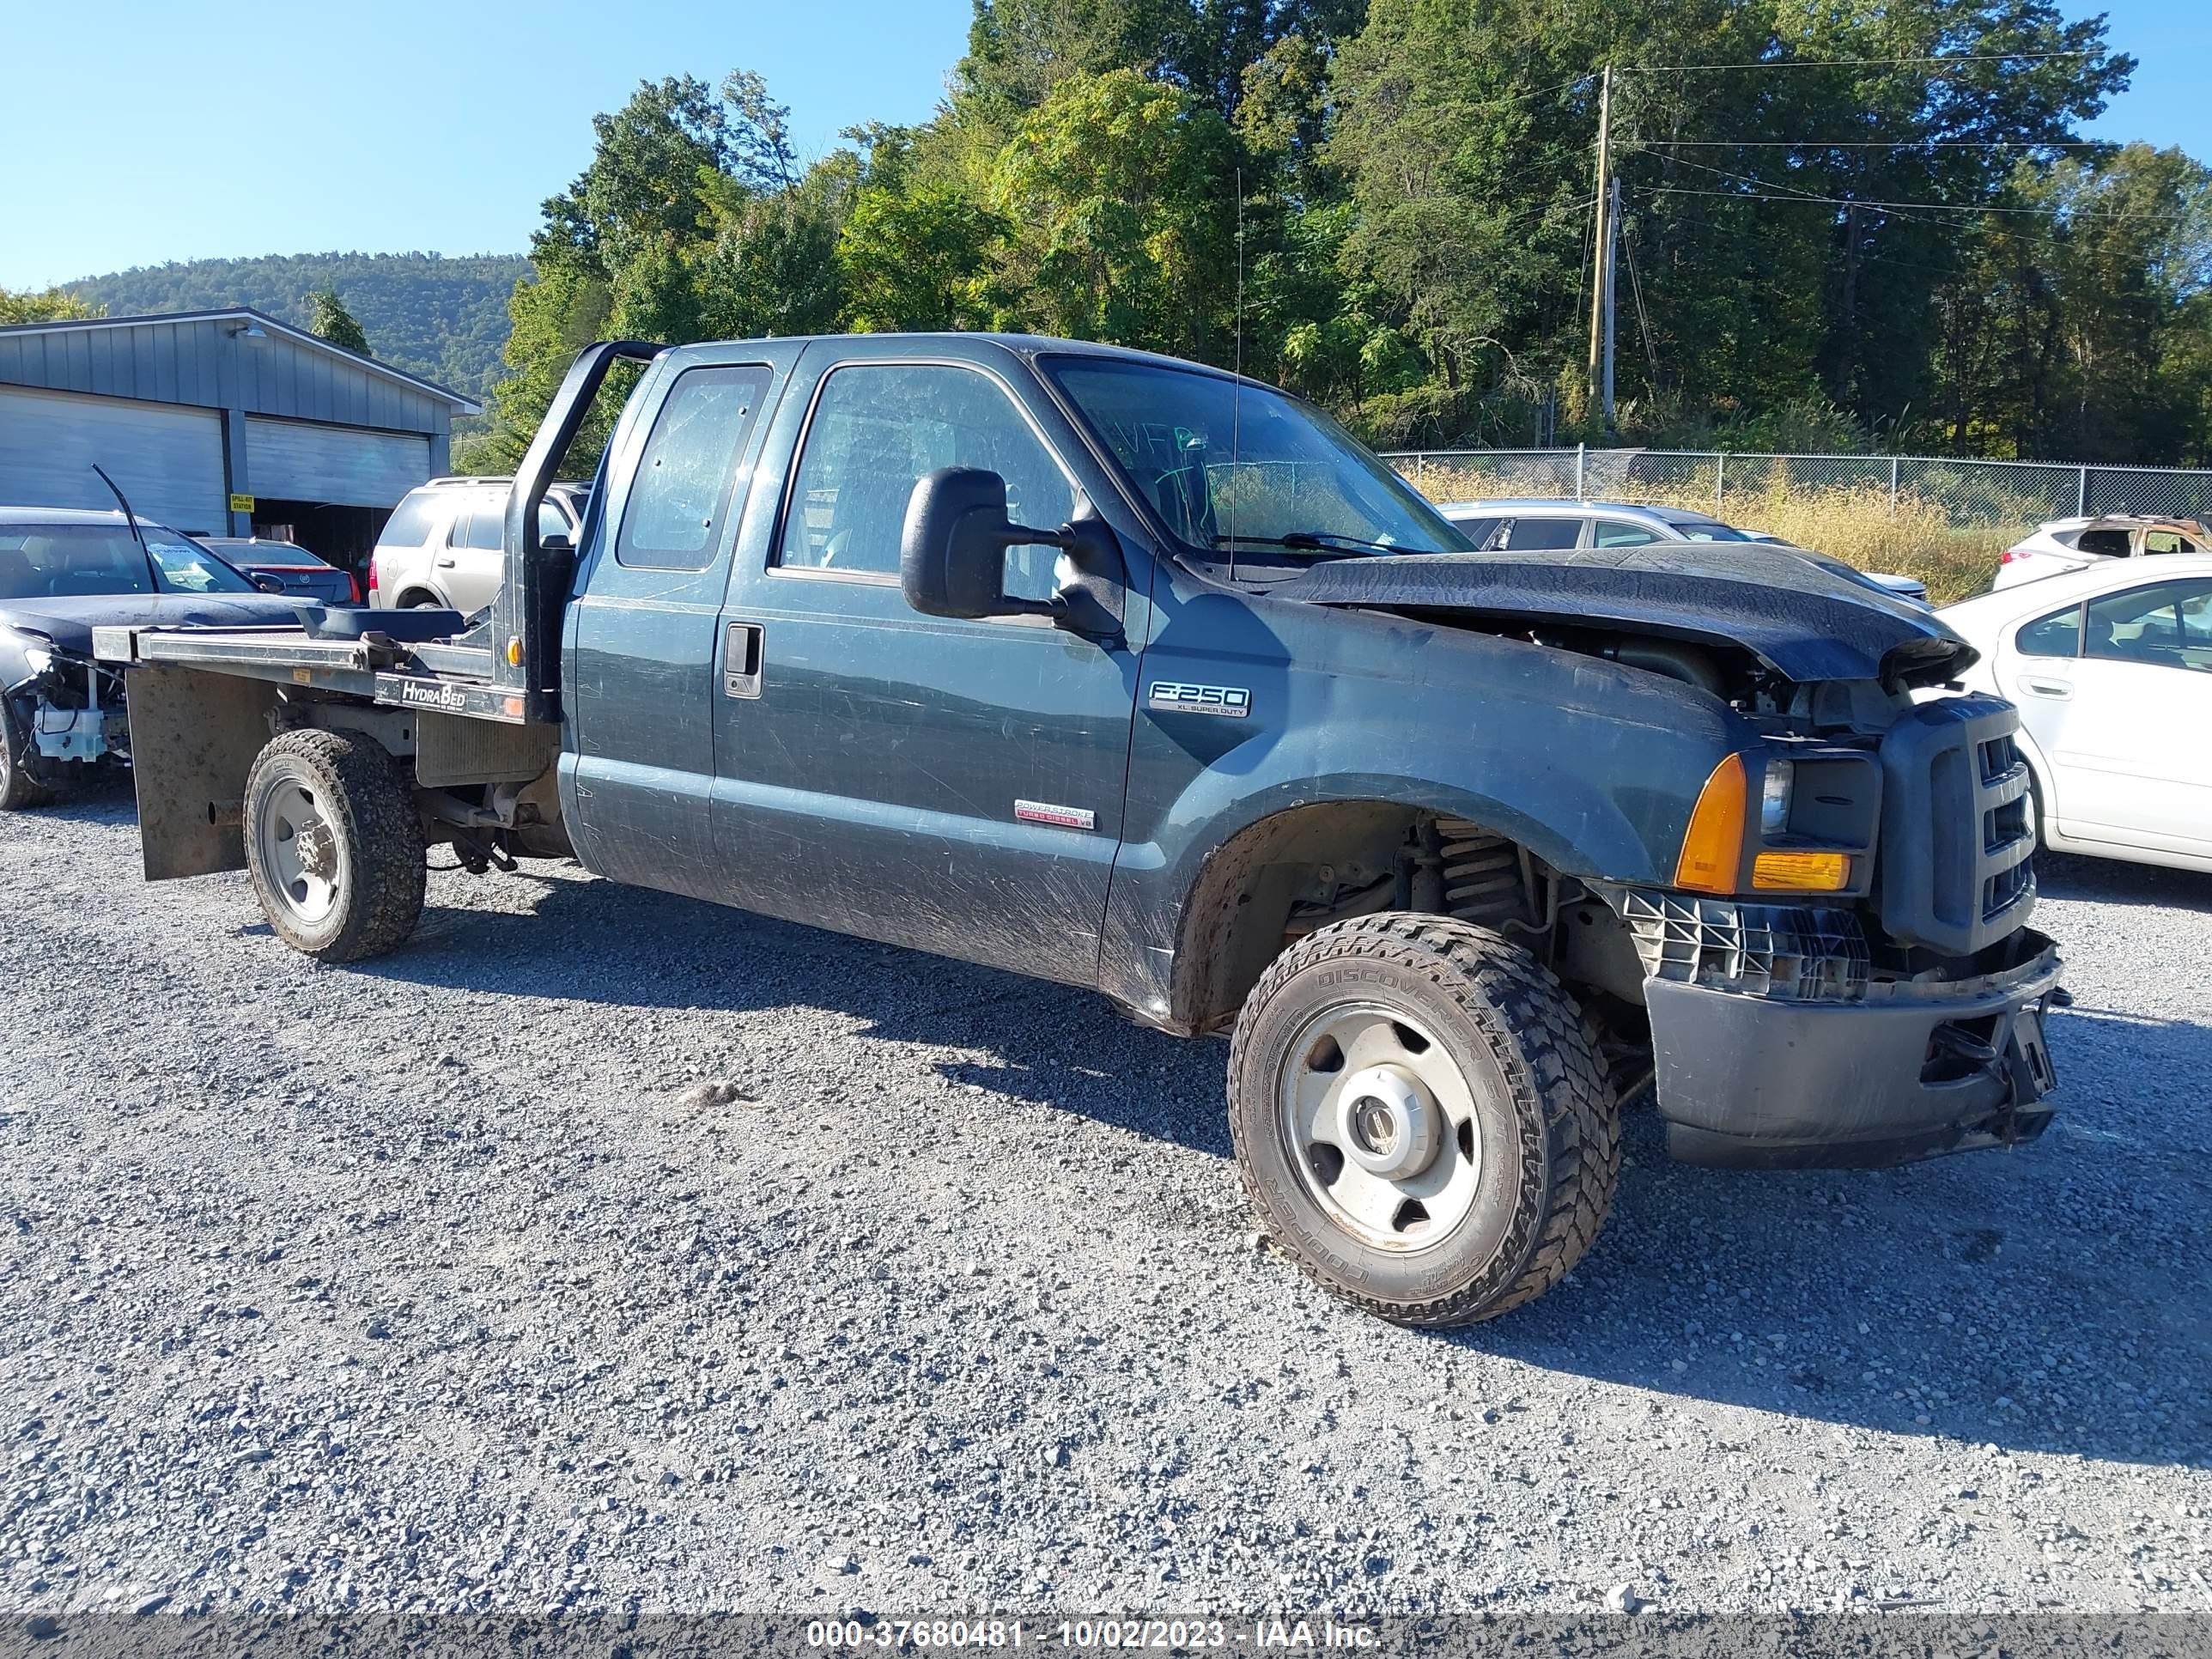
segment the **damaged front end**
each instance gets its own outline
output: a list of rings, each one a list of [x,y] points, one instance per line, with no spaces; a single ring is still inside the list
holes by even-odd
[[[129,766],[129,729],[122,676],[117,669],[55,644],[49,637],[21,629],[10,629],[11,658],[0,701],[4,703],[12,763],[33,782],[45,787],[62,786],[96,771]]]

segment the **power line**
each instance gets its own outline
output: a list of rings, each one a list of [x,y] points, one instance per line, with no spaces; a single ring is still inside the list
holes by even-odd
[[[1731,191],[1659,185],[1651,192],[1715,197],[1737,200],[1767,200],[1889,210],[1904,216],[1927,212],[1964,214],[2000,213],[2063,217],[2070,220],[2138,221],[2167,222],[2184,222],[2197,216],[2191,214],[2150,214],[2021,206],[1954,204],[1839,198],[1787,191],[1784,187],[1771,187],[1765,191]]]
[[[1778,148],[1811,149],[1914,149],[1934,148],[1984,149],[2014,148],[2061,149],[2121,148],[2119,141],[2100,140],[2055,141],[2029,140],[1984,141],[1980,140],[1932,139],[1893,141],[1809,139],[1722,140],[1652,139],[1645,142],[1646,147],[1722,149],[1753,148]]]
[[[1820,67],[1882,67],[1936,64],[2041,61],[2103,57],[2100,51],[2071,51],[2068,52],[1929,55],[1881,58],[1825,59],[1775,58],[1738,63],[1620,66],[1617,72],[1649,74]]]

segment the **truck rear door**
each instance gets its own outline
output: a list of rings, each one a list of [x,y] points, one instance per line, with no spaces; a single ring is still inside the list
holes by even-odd
[[[763,410],[800,352],[799,346],[742,347],[743,361],[720,362],[696,351],[662,359],[610,442],[605,500],[589,519],[575,600],[567,610],[564,702],[573,726],[563,764],[564,811],[584,862],[612,879],[713,899],[724,896],[710,827],[719,616],[731,567],[734,527],[744,516],[754,459],[766,428]]]
[[[861,339],[812,343],[781,402],[765,455],[787,463],[785,477],[757,479],[722,623],[716,696],[715,848],[732,901],[773,915],[1071,982],[1096,984],[1098,936],[1121,829],[1138,659],[1126,641],[1101,645],[1033,618],[967,621],[922,617],[906,605],[896,574],[904,511],[915,481],[940,465],[983,466],[1005,477],[1015,522],[1056,528],[1102,481],[1090,456],[1017,358],[918,358],[911,343]],[[1041,544],[1009,550],[1007,592],[1045,599],[1055,590],[1055,550]],[[1132,548],[1128,638],[1142,640],[1147,566]]]

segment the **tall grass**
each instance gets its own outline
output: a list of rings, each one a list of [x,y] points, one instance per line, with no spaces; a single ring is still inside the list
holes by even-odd
[[[1941,605],[1988,590],[2002,553],[2033,526],[2033,515],[2024,514],[2018,525],[1960,525],[1950,504],[1908,489],[1893,501],[1887,485],[1802,486],[1776,477],[1740,489],[1732,470],[1723,515],[1735,526],[1767,532],[1866,570],[1911,575],[1926,584],[1932,603]],[[1424,469],[1413,480],[1438,501],[1482,496],[1560,495],[1572,487],[1554,482],[1547,463],[1490,471],[1479,480],[1443,468]],[[1713,492],[1700,482],[1680,485],[1637,484],[1613,498],[1712,513]]]

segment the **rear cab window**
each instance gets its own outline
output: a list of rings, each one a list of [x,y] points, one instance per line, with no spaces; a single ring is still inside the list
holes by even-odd
[[[771,370],[763,365],[693,367],[682,372],[662,402],[636,467],[613,549],[617,564],[659,569],[702,570],[714,561],[729,509],[738,464],[771,381]]]

